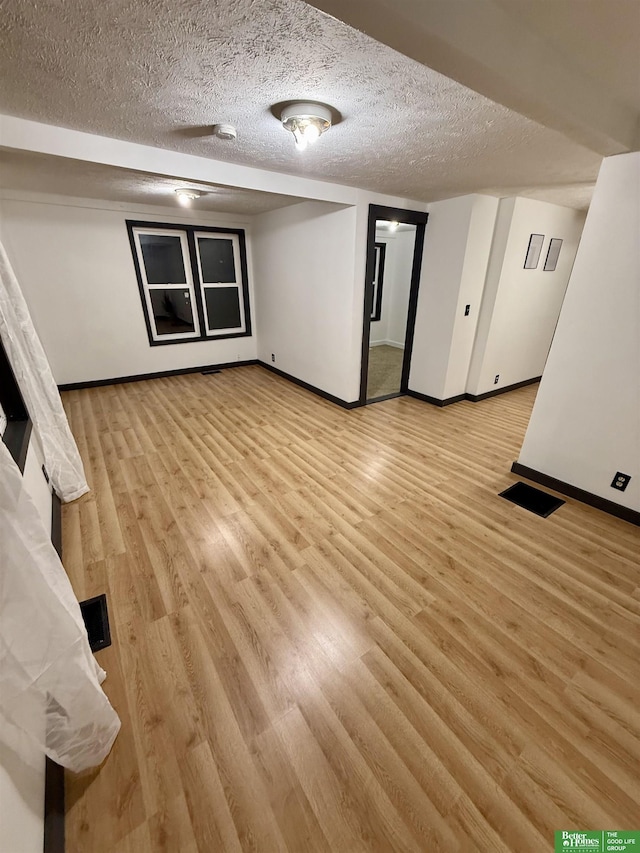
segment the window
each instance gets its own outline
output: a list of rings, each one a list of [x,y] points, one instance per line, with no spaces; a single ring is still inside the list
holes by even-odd
[[[199,275],[207,335],[217,334],[221,332],[245,334],[246,322],[242,294],[240,243],[238,236],[215,233],[198,232],[195,234]]]
[[[127,221],[127,225],[149,338],[151,345],[245,336],[251,333],[244,231],[235,229],[217,229]]]
[[[172,234],[160,229],[137,229],[133,230],[141,283],[141,290],[152,342],[166,342],[191,339],[200,337],[198,318],[194,312],[195,298],[190,266],[187,235],[184,231]]]

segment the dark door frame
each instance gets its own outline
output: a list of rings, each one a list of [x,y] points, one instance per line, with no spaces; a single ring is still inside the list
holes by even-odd
[[[367,387],[371,317],[373,306],[373,289],[369,286],[373,279],[375,264],[375,236],[377,220],[389,220],[404,224],[416,225],[416,229],[406,332],[400,394],[407,394],[412,349],[414,336],[418,295],[426,225],[429,213],[377,205],[369,205],[364,303],[360,390],[359,405],[367,405]]]

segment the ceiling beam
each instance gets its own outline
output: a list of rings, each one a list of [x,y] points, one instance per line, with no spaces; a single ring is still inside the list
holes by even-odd
[[[91,134],[0,114],[0,147],[68,158],[80,161],[105,165],[174,178],[291,196],[297,198],[349,205],[356,205],[359,191],[352,187],[233,163]]]
[[[590,78],[577,68],[549,42],[526,28],[523,22],[492,0],[344,0],[307,0],[309,4],[327,13],[380,42],[533,121],[560,132],[568,138],[603,156],[637,150],[639,117],[632,107],[623,103],[599,80]]]

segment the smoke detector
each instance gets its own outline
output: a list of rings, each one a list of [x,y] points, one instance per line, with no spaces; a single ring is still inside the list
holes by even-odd
[[[228,124],[215,124],[213,127],[213,134],[220,139],[225,140],[235,140],[237,137],[237,132],[235,126]]]

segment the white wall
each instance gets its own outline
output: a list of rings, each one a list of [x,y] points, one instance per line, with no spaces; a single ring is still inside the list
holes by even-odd
[[[430,207],[425,239],[409,384],[411,390],[442,400],[465,392],[471,352],[478,318],[498,199],[473,195],[433,203]],[[466,303],[471,305],[469,316],[463,315]]]
[[[640,510],[640,231],[640,152],[605,159],[601,168],[558,325],[519,460],[524,465],[636,511]],[[609,487],[617,470],[633,477],[624,493]]]
[[[271,364],[271,353],[276,355],[275,367],[345,401],[357,400],[359,384],[359,363],[354,360],[353,303],[356,247],[355,243],[356,209],[322,202],[306,202],[255,217],[253,225],[253,253],[256,283],[255,292],[259,359]]]
[[[320,202],[308,202],[253,217],[252,231],[258,347],[258,359],[271,364],[271,352],[276,354],[275,367],[347,402],[355,401],[359,398],[365,277],[369,205],[374,204],[410,210],[426,210],[425,203],[358,190],[356,204],[349,206]]]
[[[3,242],[29,307],[58,384],[97,380],[256,358],[256,336],[150,347],[125,223],[126,219],[247,228],[248,219],[198,214],[196,210],[178,211],[148,207],[129,208],[113,203],[45,197],[12,196],[5,193],[0,203]],[[252,321],[254,325],[252,288],[251,241],[247,232],[247,245]]]
[[[427,228],[409,384],[411,390],[442,400],[468,393],[476,395],[542,375],[583,224],[583,214],[567,208],[523,198],[502,199],[473,195],[431,204]],[[534,232],[546,234],[538,270],[524,270],[523,265],[529,237]],[[544,261],[551,236],[564,240],[556,272],[543,271]],[[493,384],[496,373],[500,376],[498,384]],[[471,306],[465,317],[465,305]]]
[[[45,759],[45,755],[25,734],[3,719],[0,732],[0,850],[7,853],[42,853],[44,832]]]
[[[524,198],[502,199],[485,288],[467,388],[468,392],[475,395],[515,384],[542,375],[573,263],[585,217],[581,212],[540,201]],[[523,268],[531,233],[546,235],[537,270],[527,270]],[[556,270],[552,272],[543,269],[550,238],[562,238],[563,242]],[[495,375],[499,375],[499,382],[494,384]]]
[[[476,305],[476,331],[467,367],[468,373],[464,391],[469,391],[477,386],[481,369],[483,365],[483,357],[491,326],[493,311],[497,295],[507,244],[508,242],[516,197],[497,201],[494,213],[494,223],[493,236],[488,246],[485,280]]]
[[[270,361],[274,338],[281,343],[277,367],[349,402],[358,399],[368,212],[370,203],[410,209],[426,209],[424,204],[345,187],[345,193],[357,196],[357,204],[347,206],[328,202],[307,202],[255,217],[233,217],[141,205],[132,208],[118,203],[5,191],[0,194],[0,215],[3,242],[17,275],[59,385],[257,358],[257,334],[263,334],[260,357]],[[242,228],[246,229],[253,337],[149,347],[125,223],[125,219]],[[305,263],[307,282],[281,261],[288,252]],[[253,264],[253,225],[262,234],[260,264]],[[254,300],[254,279],[261,279],[265,296],[259,307]],[[286,319],[297,316],[296,331]],[[337,192],[335,185],[327,185],[327,191]],[[314,304],[313,318],[306,310]]]
[[[493,197],[474,195],[473,200],[459,290],[454,312],[450,351],[443,394],[444,399],[460,395],[466,391],[467,383],[475,337],[476,337],[483,291],[490,255],[499,201]],[[465,314],[466,305],[469,305],[469,313]]]
[[[3,720],[0,726],[0,850],[9,853],[42,853],[44,827],[45,756],[41,749],[23,732]],[[51,532],[51,520],[52,504],[51,490],[45,480],[41,470],[43,456],[37,436],[32,430],[23,477],[24,485],[37,507],[46,530]]]
[[[415,226],[408,230],[404,230],[393,233],[380,229],[376,231],[376,241],[386,244],[386,250],[382,297],[381,321],[372,321],[370,327],[370,345],[387,344],[400,347],[404,347],[411,283],[411,276],[416,230]]]

